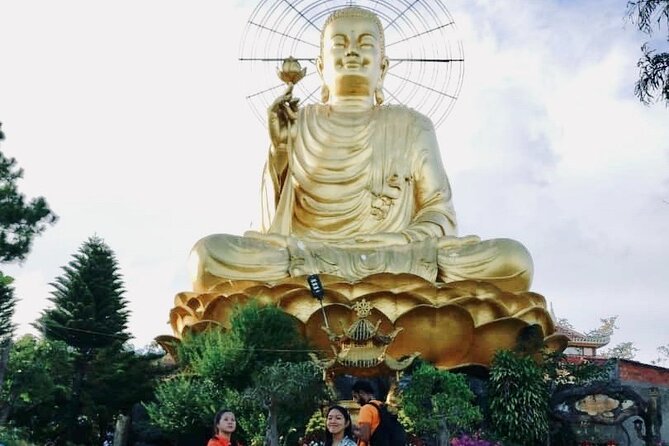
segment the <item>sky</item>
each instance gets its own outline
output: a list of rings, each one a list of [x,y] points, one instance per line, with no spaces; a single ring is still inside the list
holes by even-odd
[[[190,288],[186,265],[190,249],[199,238],[212,233],[240,234],[260,225],[260,179],[268,145],[267,131],[254,115],[245,97],[254,79],[238,60],[241,37],[256,1],[119,0],[111,2],[93,0],[0,0],[0,118],[6,138],[0,148],[26,171],[18,187],[27,197],[44,196],[60,220],[36,240],[24,264],[3,266],[4,273],[15,276],[18,334],[34,332],[31,324],[49,304],[52,283],[85,240],[93,234],[103,238],[115,252],[124,279],[134,345],[145,346],[157,335],[172,333],[167,321],[175,294]],[[610,345],[630,340],[640,349],[636,359],[647,362],[657,357],[656,348],[669,342],[669,110],[662,104],[642,106],[633,94],[641,45],[648,39],[624,19],[626,0],[571,1],[567,0],[452,0],[445,3],[457,26],[465,54],[465,80],[453,110],[437,131],[442,156],[452,187],[461,235],[476,234],[484,238],[509,237],[520,241],[530,250],[536,267],[532,290],[545,296],[559,318],[566,318],[581,332],[599,327],[601,318],[618,315],[618,326]]]

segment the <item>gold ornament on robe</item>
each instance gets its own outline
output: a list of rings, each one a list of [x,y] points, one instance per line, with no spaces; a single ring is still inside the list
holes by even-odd
[[[313,298],[303,289],[306,274],[327,274],[329,285],[347,289],[374,288],[365,299],[373,304],[384,332],[394,332],[398,322],[404,329],[387,349],[394,357],[419,351],[424,358],[446,368],[468,363],[488,365],[495,348],[512,347],[520,330],[531,323],[539,323],[549,344],[554,328],[542,297],[529,292],[533,271],[532,257],[521,243],[508,239],[481,240],[476,236],[458,237],[450,185],[443,165],[433,125],[424,115],[401,105],[382,105],[378,99],[390,61],[385,55],[383,27],[378,17],[365,9],[351,6],[334,12],[323,26],[317,70],[323,81],[326,103],[300,106],[292,87],[306,74],[295,58],[286,59],[278,73],[288,88],[268,109],[268,124],[271,142],[264,184],[273,188],[262,202],[275,204],[262,231],[249,231],[243,236],[214,234],[199,240],[191,250],[190,267],[194,293],[179,294],[170,319],[176,334],[208,324],[227,324],[231,303],[256,294],[277,304],[300,320],[307,336],[327,351],[328,342],[317,321]],[[326,309],[351,324],[351,307],[359,296],[327,289]]]

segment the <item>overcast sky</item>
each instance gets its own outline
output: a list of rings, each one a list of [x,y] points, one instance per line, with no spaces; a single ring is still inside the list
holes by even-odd
[[[256,2],[161,0],[58,0],[0,0],[0,120],[7,138],[0,148],[6,155],[15,157],[26,173],[19,189],[29,197],[44,196],[61,220],[37,239],[25,264],[2,269],[14,277],[19,302],[15,317],[20,333],[33,331],[29,325],[49,303],[50,284],[86,238],[97,233],[117,253],[131,312],[130,327],[136,346],[147,345],[156,335],[172,333],[167,321],[175,293],[190,289],[185,263],[193,242],[210,233],[240,234],[259,225],[259,182],[268,143],[265,128],[256,120],[244,97],[249,79],[237,59],[242,32]],[[632,94],[643,36],[624,20],[626,0],[567,1],[455,0],[446,3],[462,37],[466,62],[464,85],[454,109],[437,131],[442,155],[451,181],[461,234],[515,238],[527,246],[536,262],[533,290],[545,296],[556,312],[582,331],[598,327],[601,317],[620,315],[612,344],[632,340],[640,349],[638,360],[654,360],[657,346],[669,343],[669,110],[661,104],[645,107]]]

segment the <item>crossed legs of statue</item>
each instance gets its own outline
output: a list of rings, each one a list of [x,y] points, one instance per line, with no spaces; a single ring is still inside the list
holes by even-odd
[[[214,289],[217,284],[232,280],[249,280],[272,282],[287,277],[318,273],[332,274],[351,280],[356,280],[379,272],[404,273],[414,274],[433,282],[450,282],[467,279],[488,281],[508,292],[528,291],[531,282],[533,267],[529,253],[520,243],[509,239],[494,239],[454,246],[434,238],[408,244],[373,248],[344,248],[329,244],[303,241],[292,237],[286,238],[283,245],[260,238],[241,237],[224,234],[213,234],[198,241],[192,250],[189,264],[194,291],[203,292]]]

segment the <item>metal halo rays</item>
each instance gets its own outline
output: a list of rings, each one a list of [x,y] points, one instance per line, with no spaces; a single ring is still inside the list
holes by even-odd
[[[257,117],[264,123],[266,119],[266,109],[285,88],[276,75],[276,68],[285,57],[292,56],[300,60],[302,65],[307,67],[307,75],[296,87],[295,94],[304,104],[320,101],[320,79],[315,70],[315,60],[319,53],[320,30],[329,13],[346,6],[359,6],[373,11],[379,16],[385,29],[386,53],[392,63],[384,83],[385,102],[391,104],[403,104],[417,110],[431,118],[435,126],[439,126],[453,107],[461,88],[464,74],[464,54],[453,19],[441,0],[261,0],[247,21],[240,47],[239,60],[253,72],[254,79],[261,79],[260,85],[254,83],[244,94]]]

